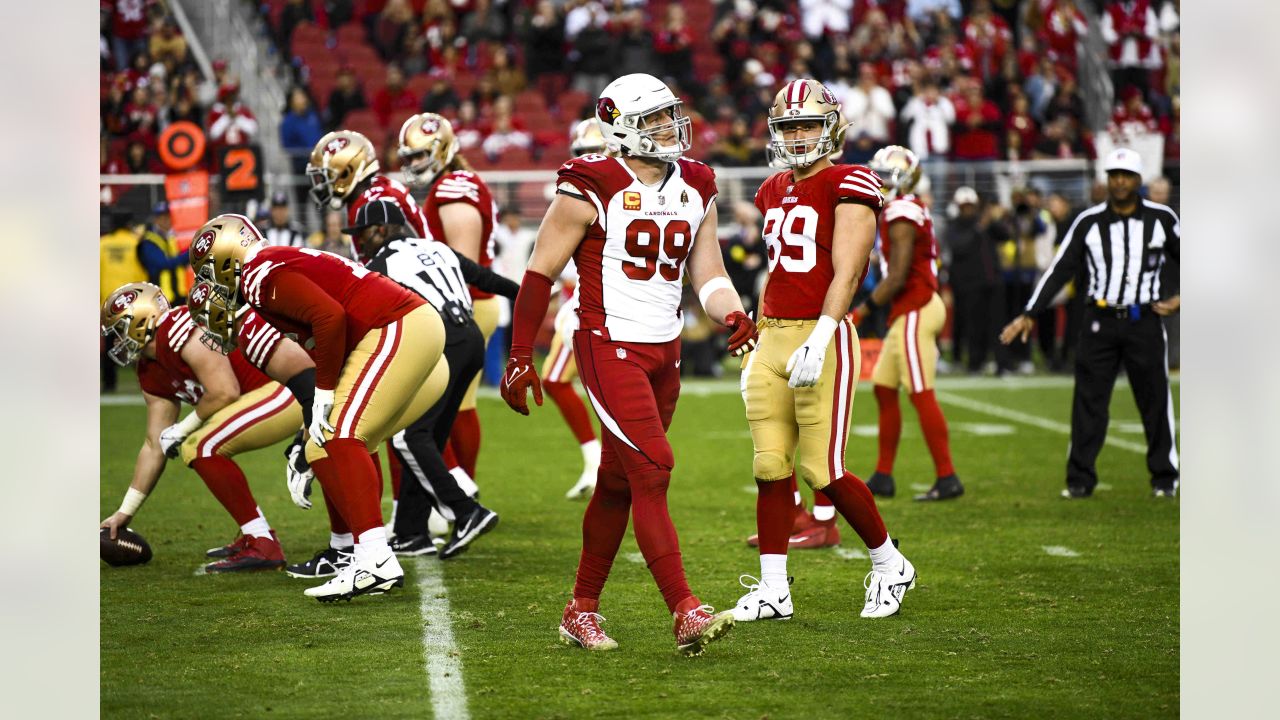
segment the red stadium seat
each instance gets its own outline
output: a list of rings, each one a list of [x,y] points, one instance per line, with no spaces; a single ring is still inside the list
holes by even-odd
[[[411,93],[416,97],[420,99],[426,95],[434,84],[436,79],[425,73],[421,73],[408,78],[407,86]]]
[[[375,147],[380,152],[389,135],[389,130],[383,125],[374,111],[367,109],[361,109],[350,112],[343,121],[344,128],[362,133],[372,141]]]
[[[336,36],[338,40],[339,47],[345,51],[352,46],[364,45],[367,41],[365,28],[357,22],[351,22],[339,27],[336,31]]]

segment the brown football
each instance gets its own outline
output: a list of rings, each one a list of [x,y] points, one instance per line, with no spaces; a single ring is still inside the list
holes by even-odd
[[[108,528],[102,528],[100,534],[100,558],[110,565],[116,567],[142,564],[146,563],[152,559],[152,549],[144,538],[139,534],[127,528],[118,530],[116,539],[112,540]]]

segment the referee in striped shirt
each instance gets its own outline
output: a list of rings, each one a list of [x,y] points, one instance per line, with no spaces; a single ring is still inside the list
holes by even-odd
[[[1119,368],[1125,368],[1141,416],[1148,445],[1147,460],[1153,496],[1175,497],[1179,480],[1178,457],[1174,437],[1174,412],[1168,377],[1167,339],[1161,318],[1179,311],[1178,269],[1180,237],[1179,217],[1168,207],[1140,198],[1142,160],[1134,150],[1119,148],[1108,155],[1103,166],[1107,173],[1108,201],[1083,211],[1073,223],[1048,270],[1041,279],[1024,311],[1001,331],[1000,340],[1006,345],[1018,337],[1025,341],[1033,328],[1033,316],[1046,309],[1056,293],[1084,267],[1087,284],[1086,312],[1077,351],[1069,454],[1064,498],[1090,497],[1097,483],[1096,459],[1106,438],[1111,396]]]

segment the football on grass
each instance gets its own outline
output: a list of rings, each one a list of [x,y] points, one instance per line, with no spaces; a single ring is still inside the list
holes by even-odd
[[[118,530],[116,539],[111,539],[109,529],[102,528],[100,534],[100,558],[110,565],[116,567],[134,565],[147,563],[152,557],[152,551],[149,545],[141,535],[127,528]]]

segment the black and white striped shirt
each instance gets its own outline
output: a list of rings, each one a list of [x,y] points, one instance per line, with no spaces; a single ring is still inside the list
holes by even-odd
[[[285,227],[278,227],[268,223],[262,226],[263,235],[267,245],[276,246],[307,247],[306,237],[301,227],[295,223],[289,222]]]
[[[427,300],[445,318],[455,317],[446,306],[459,307],[469,317],[473,312],[472,299],[467,285],[514,300],[519,290],[518,284],[454,252],[448,245],[434,240],[404,237],[393,239],[382,246],[367,264],[369,269],[383,274]]]
[[[1040,280],[1025,310],[1030,316],[1043,311],[1065,283],[1077,276],[1082,264],[1087,270],[1086,286],[1077,290],[1085,293],[1091,304],[1121,307],[1133,305],[1145,305],[1178,294],[1178,272],[1180,237],[1180,222],[1175,212],[1167,206],[1141,199],[1135,213],[1126,217],[1115,214],[1105,202],[1085,210],[1076,218],[1059,248],[1052,264]]]

